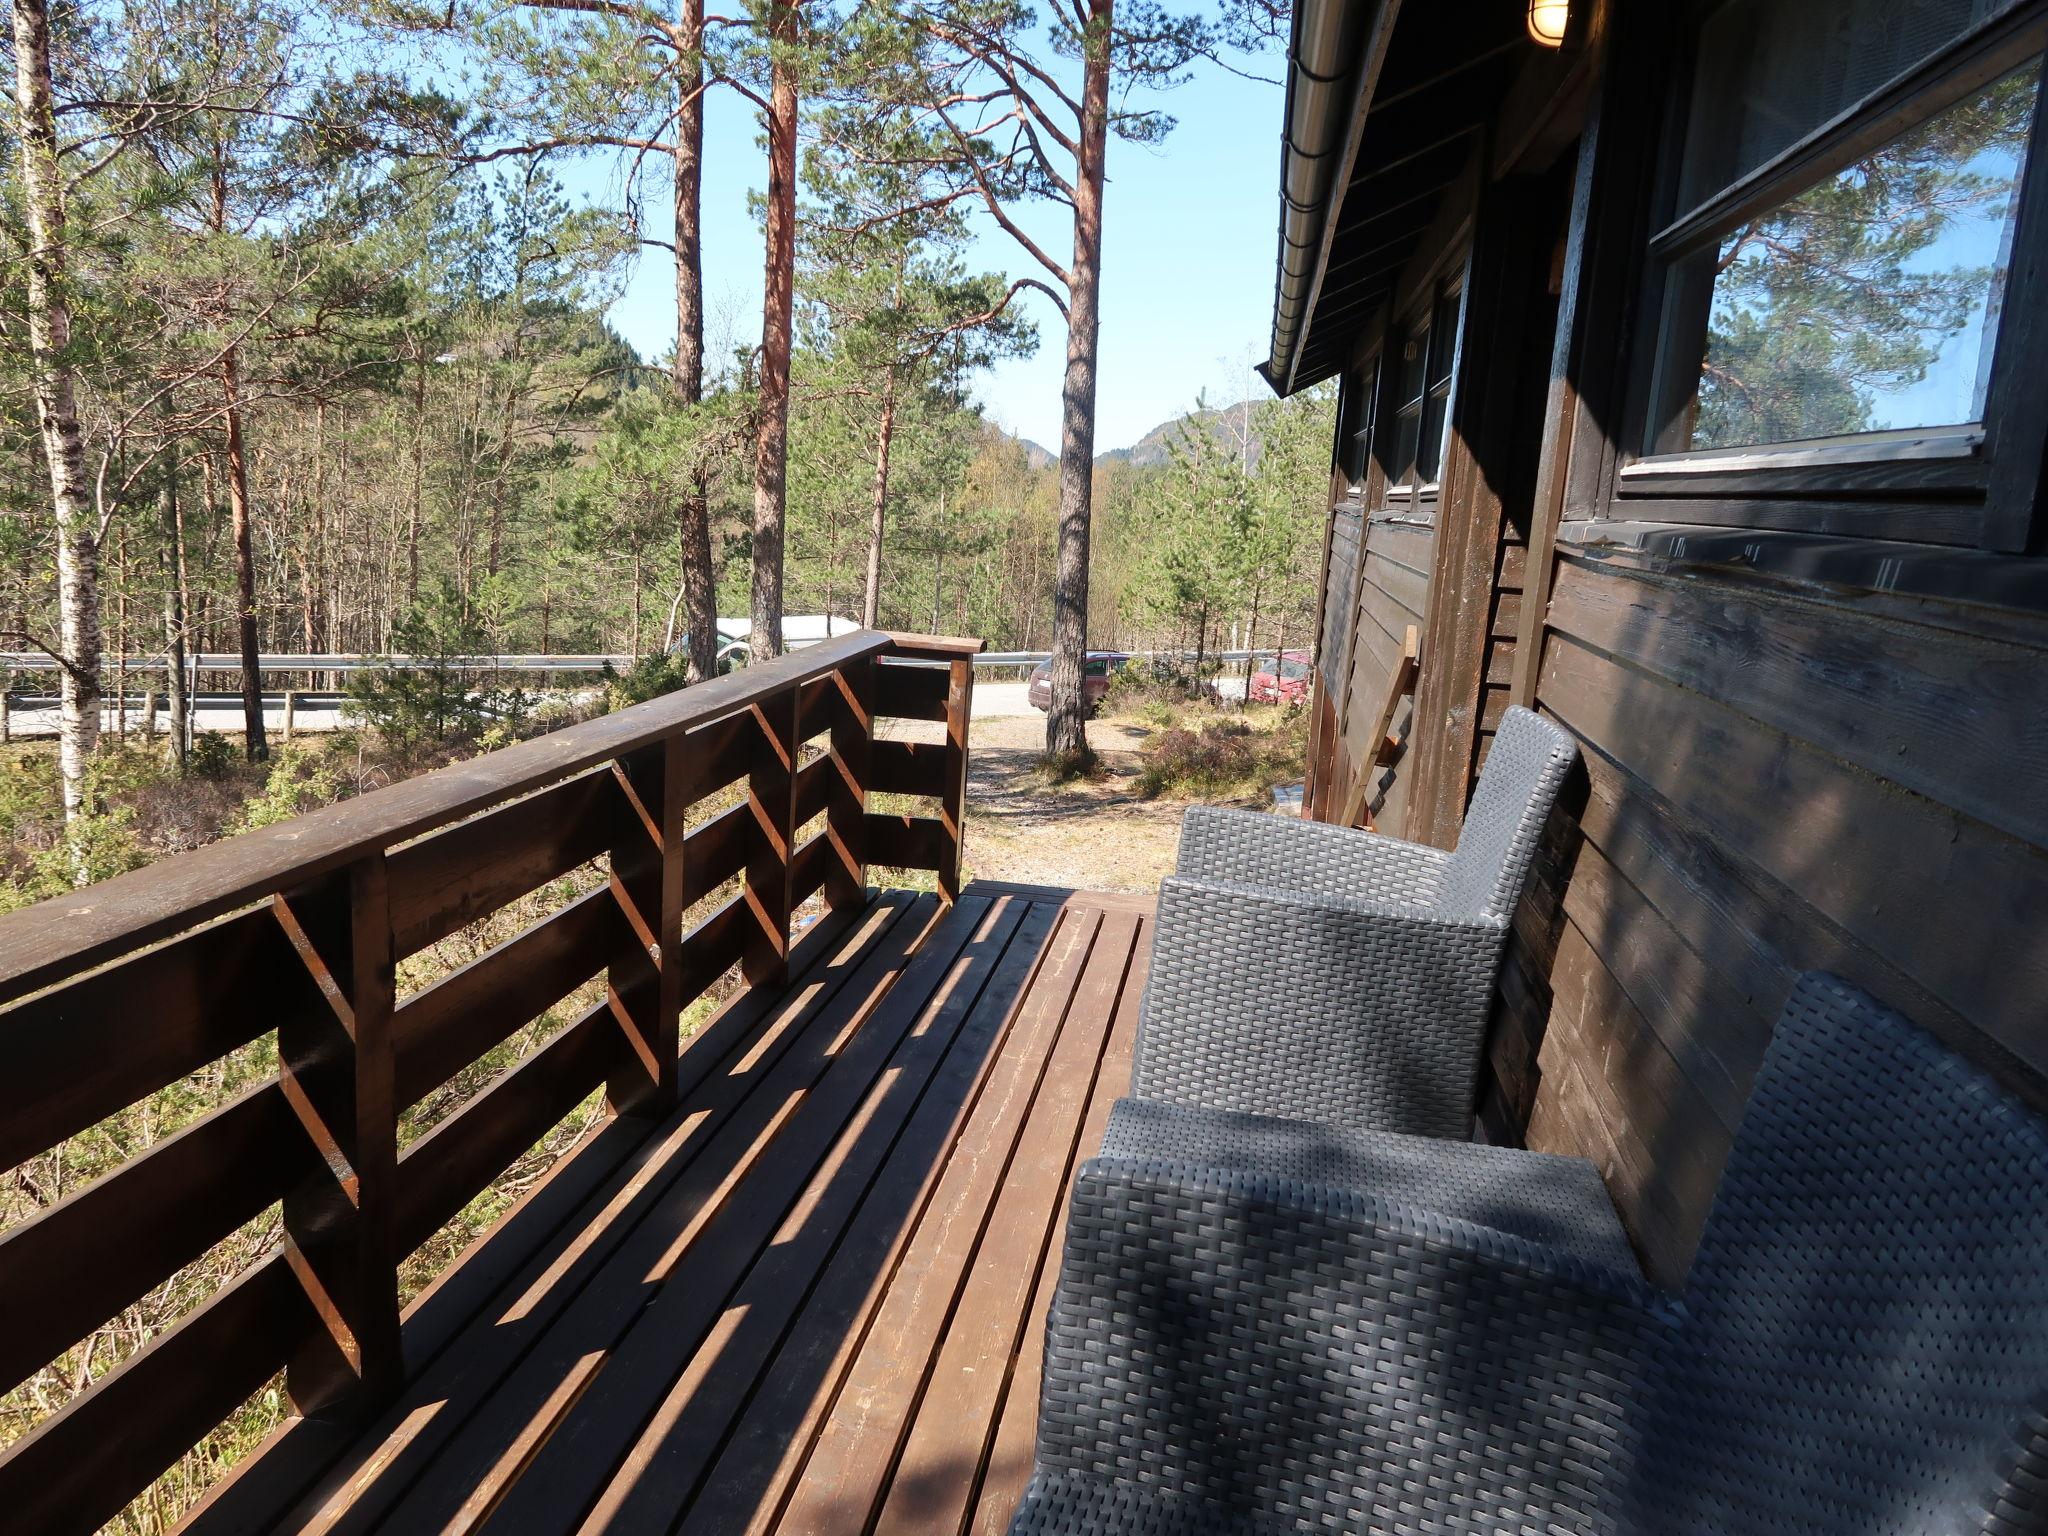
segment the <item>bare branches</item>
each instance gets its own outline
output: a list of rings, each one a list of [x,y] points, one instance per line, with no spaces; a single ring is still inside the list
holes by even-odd
[[[1012,218],[991,182],[984,165],[966,136],[947,112],[941,110],[935,114],[948,131],[961,153],[964,166],[980,193],[984,206],[994,220],[1028,254],[1064,285],[1071,287],[1072,280],[1068,269],[1056,261]]]

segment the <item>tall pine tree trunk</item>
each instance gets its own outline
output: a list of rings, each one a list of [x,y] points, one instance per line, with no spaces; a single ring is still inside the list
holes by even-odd
[[[253,552],[252,521],[238,379],[238,353],[231,347],[223,360],[221,372],[226,448],[226,468],[235,558],[241,686],[245,731],[245,753],[251,763],[269,759],[262,709],[260,655]]]
[[[174,759],[182,776],[188,767],[190,701],[186,689],[186,621],[184,598],[183,526],[177,500],[177,460],[175,452],[167,455],[168,463],[159,488],[158,499],[164,582],[164,622],[167,660],[166,675]]]
[[[1055,588],[1051,703],[1047,724],[1047,753],[1056,759],[1077,762],[1087,757],[1083,671],[1087,624],[1093,452],[1096,404],[1102,214],[1110,64],[1108,41],[1114,0],[1091,0],[1075,190],[1074,245],[1069,284],[1069,322],[1063,395],[1058,542]]]
[[[412,475],[405,540],[407,560],[405,601],[408,612],[418,604],[420,539],[423,519],[425,434],[425,407],[427,356],[423,340],[419,345],[415,372],[411,453]]]
[[[770,34],[775,46],[768,121],[769,141],[763,327],[755,469],[755,499],[752,544],[751,654],[756,661],[776,657],[782,650],[784,529],[793,296],[798,101],[791,47],[796,37],[796,9],[791,0],[776,0]]]
[[[701,215],[701,166],[704,123],[702,43],[703,0],[683,0],[678,24],[692,56],[679,74],[679,89],[685,99],[676,124],[673,183],[677,340],[672,377],[679,400],[688,407],[701,404],[703,381],[703,317]],[[688,642],[687,681],[698,682],[715,674],[717,649],[715,576],[709,523],[707,478],[700,457],[692,467],[679,504],[679,551],[684,618]]]
[[[99,737],[101,642],[98,535],[85,467],[73,369],[64,356],[71,340],[71,316],[66,290],[65,200],[57,154],[48,0],[14,0],[16,134],[19,142],[28,233],[27,322],[35,414],[50,482],[57,537],[60,695],[59,760],[64,813],[68,822],[87,813],[85,777]]]
[[[878,628],[879,594],[891,452],[897,407],[896,370],[892,364],[886,375],[878,436],[866,565],[866,574],[862,616],[863,627]]]

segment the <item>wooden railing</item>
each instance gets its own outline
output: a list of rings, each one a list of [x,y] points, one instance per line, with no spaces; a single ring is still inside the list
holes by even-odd
[[[282,1369],[299,1411],[347,1419],[374,1407],[403,1379],[398,1266],[601,1084],[619,1114],[659,1114],[677,1098],[679,1013],[738,962],[751,989],[785,982],[794,910],[814,894],[841,911],[863,903],[869,864],[933,870],[947,899],[957,894],[973,642],[865,631],[175,858],[0,920],[0,1170],[16,1166],[275,1030],[280,1071],[260,1085],[0,1235],[0,1391],[16,1386],[255,1217],[281,1204],[284,1242],[0,1456],[0,1526],[88,1530],[110,1516]],[[598,858],[609,881],[411,996],[395,995],[395,963]],[[400,1154],[399,1115],[601,973],[605,996]],[[945,723],[942,744],[878,740],[873,723],[884,716]],[[936,815],[880,815],[867,804],[874,791],[930,797]],[[744,779],[746,797],[685,833],[687,809]],[[685,932],[684,915],[738,877],[741,890]]]

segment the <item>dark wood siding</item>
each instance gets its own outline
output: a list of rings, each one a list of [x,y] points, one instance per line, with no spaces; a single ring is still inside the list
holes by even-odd
[[[1642,266],[1668,84],[1655,65],[1672,20],[1655,9],[1593,6],[1589,51],[1622,48],[1632,66],[1604,73],[1579,117],[1548,131],[1554,141],[1581,135],[1570,231],[1555,270],[1560,301],[1545,403],[1512,408],[1542,448],[1526,523],[1453,480],[1428,529],[1368,529],[1350,707],[1383,685],[1399,623],[1422,621],[1430,583],[1485,613],[1483,666],[1452,645],[1423,649],[1422,713],[1431,727],[1460,706],[1474,669],[1482,687],[1475,769],[1510,698],[1520,698],[1565,724],[1583,744],[1584,764],[1546,835],[1509,944],[1476,1107],[1480,1135],[1595,1160],[1653,1277],[1675,1283],[1688,1266],[1777,1014],[1800,971],[1830,969],[1903,1010],[2041,1106],[2048,1100],[2048,609],[2041,556],[1946,548],[1978,524],[2013,520],[1983,492],[1817,472],[1791,490],[1694,475],[1684,494],[1621,467],[1631,359],[1640,349]],[[1382,828],[1443,843],[1455,830],[1459,761],[1446,754],[1435,783],[1391,783]],[[1507,365],[1468,322],[1460,386]],[[2016,262],[2014,316],[2039,309],[2039,263]],[[1513,205],[1496,190],[1481,199],[1474,248],[1489,251],[1489,210]],[[1476,594],[1488,541],[1496,548],[1490,594]],[[1609,35],[1616,14],[1633,17],[1629,39]],[[1457,657],[1458,687],[1430,673]]]
[[[1343,770],[1339,781],[1347,786],[1372,754],[1371,732],[1378,719],[1401,654],[1406,627],[1424,623],[1435,539],[1433,528],[1426,523],[1380,517],[1368,522],[1357,605],[1356,638],[1340,722]],[[1404,832],[1410,778],[1404,749],[1412,730],[1412,703],[1404,702],[1395,714],[1391,734],[1405,746],[1389,765],[1373,772],[1366,804],[1380,830],[1399,836]]]
[[[2048,1067],[2040,1004],[2048,978],[2048,788],[2042,710],[2048,666],[2044,648],[1978,637],[1937,611],[1921,622],[1867,611],[1853,599],[1786,593],[1722,578],[1681,578],[1567,552],[1557,570],[1538,688],[1538,706],[1571,727],[1586,751],[1586,780],[1520,925],[1489,1066],[1487,1130],[1511,1138],[1519,1118],[1531,1146],[1594,1157],[1653,1269],[1668,1279],[1683,1272],[1776,1015],[1800,970],[1832,969],[1898,1006],[2026,1090]]]

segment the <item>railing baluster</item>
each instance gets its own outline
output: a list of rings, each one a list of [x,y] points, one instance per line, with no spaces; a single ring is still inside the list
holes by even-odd
[[[937,873],[942,897],[949,904],[957,900],[960,890],[969,730],[973,676],[970,656],[954,656],[949,663],[949,682],[946,704],[946,746],[945,775],[940,808],[944,842]]]
[[[868,861],[865,809],[872,773],[874,661],[868,657],[844,665],[837,671],[830,747],[837,766],[826,817],[834,855],[824,888],[827,903],[836,910],[864,902]]]
[[[819,879],[834,907],[864,901],[869,860],[936,869],[949,900],[958,891],[971,640],[859,633],[238,839],[0,920],[0,1029],[15,1045],[0,1110],[18,1161],[275,1030],[280,1066],[276,1083],[131,1160],[94,1194],[92,1210],[131,1209],[136,1238],[50,1225],[17,1255],[54,1253],[28,1316],[9,1320],[21,1339],[65,1339],[144,1292],[249,1212],[281,1200],[285,1246],[0,1453],[0,1525],[53,1530],[108,1518],[280,1365],[300,1412],[350,1424],[390,1403],[404,1377],[397,1274],[406,1254],[600,1084],[616,1109],[657,1113],[676,1093],[679,1001],[737,960],[752,984],[785,986],[795,879]],[[607,853],[612,883],[493,949],[394,1021],[394,963]],[[397,1158],[397,1110],[583,981],[603,976],[609,994]],[[808,805],[823,812],[832,858],[794,866],[800,738],[804,729],[829,732],[833,763],[805,783]],[[748,777],[748,807],[692,846],[683,834],[685,803]],[[874,744],[874,715],[947,723],[947,745],[885,755]],[[680,943],[683,898],[705,895],[744,868],[747,893]],[[880,775],[890,788],[941,799],[944,816],[879,817],[866,809]],[[52,1302],[53,1289],[112,1243],[125,1243],[119,1272]],[[214,1188],[222,1147],[238,1161],[232,1191]],[[885,653],[948,666],[877,668]],[[140,1047],[130,1037],[138,1006],[152,1023]]]
[[[620,792],[615,798],[609,881],[623,919],[607,973],[607,1002],[619,1030],[619,1061],[607,1080],[607,1098],[616,1112],[662,1112],[673,1102],[677,1077],[680,953],[684,880],[684,785],[682,732],[619,759],[614,769]]]
[[[756,823],[753,852],[746,869],[745,896],[757,924],[750,936],[741,965],[750,985],[780,987],[786,983],[792,888],[790,862],[793,853],[800,690],[793,686],[755,702],[751,710],[756,726],[749,777],[749,804]]]
[[[395,976],[386,856],[380,851],[364,856],[313,888],[274,898],[278,920],[318,984],[327,1006],[296,1010],[279,1020],[280,1084],[321,1158],[321,1167],[284,1197],[285,1254],[322,1324],[288,1362],[288,1391],[301,1414],[355,1418],[388,1397],[402,1378],[395,1227],[396,1119],[392,1033]]]

